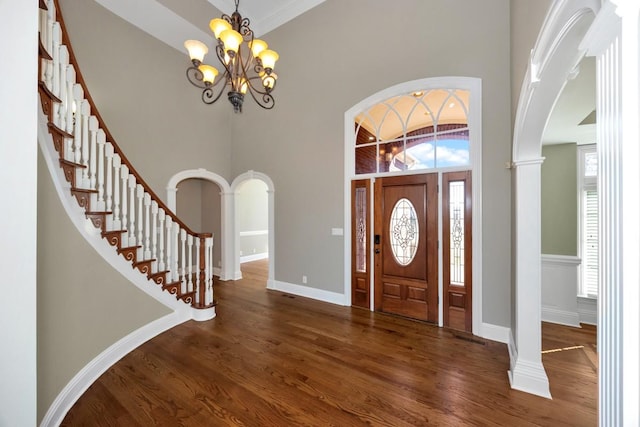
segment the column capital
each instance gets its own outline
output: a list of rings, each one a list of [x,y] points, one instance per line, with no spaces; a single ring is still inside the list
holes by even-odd
[[[538,157],[540,158],[535,158],[523,160],[518,160],[513,162],[512,164],[514,168],[516,168],[522,166],[539,165],[543,163],[545,159],[545,157]]]

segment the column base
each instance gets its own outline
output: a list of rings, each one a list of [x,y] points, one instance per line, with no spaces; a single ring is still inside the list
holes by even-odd
[[[512,364],[512,369],[508,371],[508,375],[511,387],[518,390],[550,399],[552,399],[549,388],[549,383],[547,375],[542,363],[537,363],[520,360],[516,357],[515,364]]]

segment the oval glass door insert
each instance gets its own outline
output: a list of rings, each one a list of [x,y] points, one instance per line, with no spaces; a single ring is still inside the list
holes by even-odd
[[[389,228],[391,248],[394,258],[398,264],[405,266],[411,263],[416,253],[418,244],[419,230],[416,211],[412,203],[407,198],[401,198],[395,205],[391,213]]]

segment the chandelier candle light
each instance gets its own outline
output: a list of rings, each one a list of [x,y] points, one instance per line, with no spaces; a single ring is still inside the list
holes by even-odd
[[[249,92],[258,105],[266,109],[272,109],[275,103],[272,92],[275,87],[277,76],[273,70],[279,55],[274,51],[269,49],[265,41],[254,38],[253,31],[249,28],[250,22],[248,18],[242,18],[238,11],[239,0],[235,0],[235,12],[230,16],[224,14],[219,18],[212,19],[209,25],[217,41],[215,48],[216,54],[224,70],[223,75],[216,79],[220,72],[215,67],[203,63],[204,57],[208,52],[207,45],[197,40],[188,40],[183,44],[188,51],[192,64],[186,71],[187,78],[195,86],[202,89],[202,101],[207,104],[213,104],[219,99],[225,87],[229,85],[228,98],[236,113],[241,112],[245,94]]]

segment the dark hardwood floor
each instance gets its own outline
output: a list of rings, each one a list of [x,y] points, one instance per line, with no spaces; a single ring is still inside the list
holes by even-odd
[[[130,353],[98,379],[73,407],[63,422],[64,426],[211,426],[232,425],[255,426],[352,426],[363,425],[406,426],[436,425],[445,426],[597,426],[597,356],[595,351],[596,331],[592,326],[581,329],[543,324],[543,350],[580,347],[542,354],[550,380],[553,401],[510,389],[507,376],[509,361],[506,345],[418,322],[359,309],[332,305],[265,289],[266,261],[243,264],[244,279],[236,282],[216,282],[218,317],[206,323],[188,322],[162,334]]]

